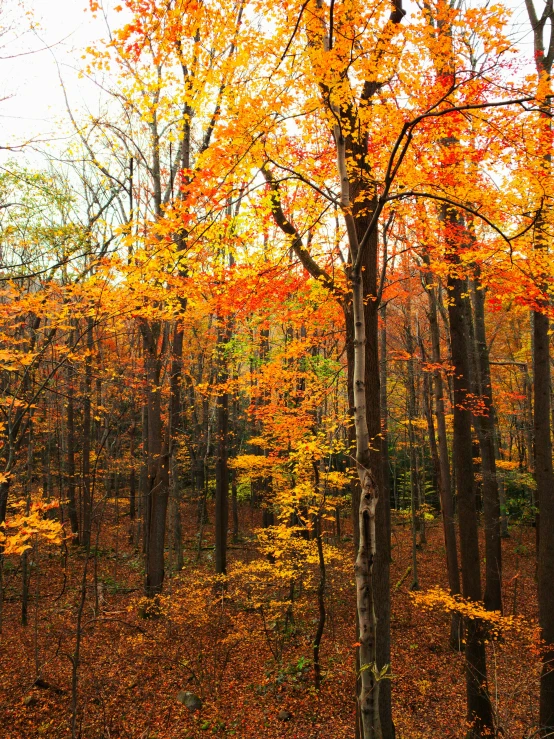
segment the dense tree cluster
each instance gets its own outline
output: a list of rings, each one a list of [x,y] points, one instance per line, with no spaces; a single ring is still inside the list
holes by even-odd
[[[1,593],[5,637],[18,619],[33,635],[35,687],[51,688],[44,676],[48,662],[66,655],[65,727],[73,737],[122,735],[88,722],[83,657],[103,619],[119,621],[104,603],[105,551],[136,585],[127,588],[135,625],[164,622],[173,607],[191,634],[211,623],[214,666],[210,691],[218,691],[233,646],[249,638],[248,614],[256,613],[272,659],[281,665],[285,646],[306,627],[315,692],[324,691],[331,672],[323,657],[334,599],[346,582],[350,605],[347,641],[355,641],[356,664],[350,668],[351,726],[297,736],[393,739],[402,702],[391,651],[391,595],[408,585],[414,594],[412,609],[450,613],[445,632],[453,661],[464,655],[467,710],[453,736],[550,736],[554,731],[554,495],[550,342],[553,216],[551,78],[554,49],[552,2],[539,11],[526,0],[536,65],[530,72],[513,50],[506,8],[432,0],[405,10],[400,0],[293,0],[267,4],[252,0],[123,0],[107,42],[88,51],[83,72],[102,83],[106,110],[95,118],[68,107],[72,143],[41,169],[22,166],[14,156],[0,174],[1,449],[0,493]],[[506,721],[490,667],[498,649],[509,649],[517,622],[530,676],[538,665],[530,713]],[[536,547],[536,585],[525,620],[516,620],[518,571],[509,580],[502,559],[516,530]],[[41,646],[43,601],[54,609],[65,602],[57,651]],[[421,561],[438,521],[444,547],[434,554],[443,582],[420,576]],[[397,585],[390,581],[395,536],[409,542],[409,567]],[[189,658],[191,679],[209,693],[202,663]],[[45,595],[45,559],[61,592]],[[200,699],[187,691],[178,700],[196,712]],[[150,728],[144,736],[182,736]],[[50,722],[42,734],[61,737]]]

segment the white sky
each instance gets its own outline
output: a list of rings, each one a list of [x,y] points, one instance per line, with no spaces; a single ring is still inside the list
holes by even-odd
[[[92,110],[98,107],[99,91],[90,83],[77,77],[77,69],[85,62],[81,59],[85,49],[107,35],[103,18],[94,19],[88,9],[88,0],[24,0],[25,6],[33,15],[39,26],[37,33],[10,34],[0,40],[5,42],[0,50],[0,98],[4,98],[0,103],[0,146],[14,146],[30,139],[44,142],[51,141],[50,146],[59,148],[70,129],[67,120],[65,103],[59,77],[61,73],[72,107],[78,109],[86,105]],[[0,25],[5,27],[11,18],[24,29],[30,25],[17,10],[17,0],[1,0]],[[9,151],[0,152],[1,159],[22,156]],[[28,152],[27,157],[37,156]]]
[[[38,35],[28,33],[19,38],[1,38],[5,45],[0,50],[0,98],[6,98],[0,102],[0,147],[14,146],[32,138],[43,142],[21,154],[0,150],[0,162],[16,157],[36,161],[41,148],[60,149],[70,129],[65,110],[65,104],[58,75],[58,64],[73,108],[77,110],[86,106],[93,112],[98,109],[100,97],[98,88],[77,76],[77,68],[83,64],[82,56],[86,47],[94,45],[107,34],[103,17],[94,18],[88,9],[88,0],[22,0],[40,25]],[[525,54],[531,61],[530,34],[524,0],[505,0],[514,9],[513,26],[513,37],[524,44]],[[0,0],[0,27],[6,26],[11,16],[22,27],[28,26],[18,7],[18,0]],[[46,45],[52,48],[21,56],[8,57],[35,49],[40,49]],[[114,14],[113,24],[117,26],[123,20],[120,14]],[[534,0],[538,11],[542,10],[544,0]],[[105,0],[104,4],[109,7],[116,4],[116,0]],[[411,0],[405,0],[405,5],[409,6]]]

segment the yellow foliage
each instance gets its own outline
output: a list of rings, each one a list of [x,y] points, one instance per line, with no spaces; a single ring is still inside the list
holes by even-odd
[[[409,593],[413,601],[420,609],[429,611],[439,609],[451,613],[457,613],[466,618],[477,620],[481,621],[486,627],[490,638],[497,638],[508,633],[523,638],[532,644],[537,641],[538,629],[537,625],[529,622],[521,617],[510,615],[503,615],[498,611],[488,611],[481,602],[470,601],[459,595],[452,595],[440,587],[436,586],[426,591],[416,591]]]
[[[40,538],[49,543],[60,545],[63,539],[63,526],[59,521],[43,518],[44,512],[56,506],[40,502],[32,504],[29,513],[19,513],[2,524],[0,528],[0,547],[5,555],[20,555],[32,547],[31,540]],[[25,501],[19,501],[15,507],[23,510],[26,506]]]
[[[260,455],[250,454],[238,455],[233,459],[229,460],[229,467],[239,471],[241,480],[250,480],[267,476],[272,472],[276,460]]]
[[[519,463],[515,461],[505,460],[496,460],[496,467],[503,470],[509,471],[513,471],[519,468]]]

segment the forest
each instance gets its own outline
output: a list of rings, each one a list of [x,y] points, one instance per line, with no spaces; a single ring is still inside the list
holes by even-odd
[[[0,144],[0,735],[4,739],[199,739],[210,736],[243,739],[541,739],[554,736],[554,507],[552,355],[554,273],[553,0],[526,0],[519,8],[478,0],[255,0],[92,0],[82,7],[84,23],[101,22],[105,35],[78,52],[78,79],[97,90],[97,107],[77,100],[58,63],[65,130],[48,142],[25,137]],[[0,5],[1,58],[17,58],[10,37],[41,32],[31,5],[5,0]]]

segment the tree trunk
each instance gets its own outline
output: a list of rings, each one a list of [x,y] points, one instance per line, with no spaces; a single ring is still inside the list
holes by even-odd
[[[216,412],[217,424],[216,442],[217,446],[216,471],[215,527],[215,570],[217,574],[226,574],[227,568],[228,501],[229,489],[228,448],[229,419],[228,393],[225,387],[218,395]],[[218,360],[220,364],[218,376],[219,383],[226,383],[228,378],[224,353],[226,344],[228,340],[228,333],[220,326],[218,333],[218,342],[220,354]]]
[[[76,499],[76,494],[75,441],[74,408],[74,372],[72,362],[69,361],[67,367],[67,414],[66,418],[67,434],[67,484],[68,506],[68,516],[70,523],[73,544],[79,545],[79,530]]]
[[[444,386],[441,368],[442,363],[437,304],[438,297],[435,283],[430,272],[424,272],[424,277],[429,303],[429,311],[428,315],[431,339],[433,369],[433,383],[437,424],[438,448],[440,471],[440,497],[446,555],[447,570],[450,594],[455,595],[461,593],[454,513],[454,508],[447,436],[446,428]],[[453,614],[451,620],[451,628],[450,643],[453,648],[459,649],[461,645],[461,617],[457,614]],[[426,265],[430,264],[428,256],[424,255]]]
[[[493,404],[488,347],[486,341],[485,314],[485,293],[480,283],[478,267],[473,284],[473,311],[475,338],[476,393],[483,404],[483,413],[474,415],[474,424],[478,434],[481,451],[482,483],[484,511],[486,571],[484,603],[488,610],[502,611],[502,563],[499,492],[496,470],[495,439],[496,434],[495,413]]]
[[[453,414],[454,437],[453,454],[458,497],[463,597],[476,603],[481,600],[480,561],[477,517],[473,476],[470,472],[473,468],[472,445],[472,418],[468,402],[471,395],[468,338],[466,333],[465,304],[467,297],[464,280],[458,275],[459,261],[455,242],[450,258],[456,271],[452,270],[448,278],[449,301],[448,310],[452,354],[454,403]],[[492,711],[487,685],[486,656],[482,624],[476,619],[466,619],[466,645],[465,650],[466,668],[467,718],[471,727],[468,734],[471,739],[494,735]],[[458,218],[456,212],[449,208],[444,208],[442,213],[444,225],[455,232],[458,227]],[[447,242],[456,236],[447,233]]]
[[[318,588],[318,624],[313,644],[314,676],[315,689],[319,690],[321,682],[320,647],[326,620],[325,598],[326,580],[326,568],[323,547],[323,540],[321,528],[321,515],[317,514],[315,522],[315,534],[318,556],[319,577]]]
[[[162,435],[161,396],[160,379],[162,348],[158,350],[158,338],[162,327],[158,322],[150,326],[144,321],[140,324],[144,341],[147,384],[148,432],[148,477],[147,492],[148,528],[146,558],[145,594],[150,598],[162,591],[164,576],[164,555],[169,478],[168,471],[168,440],[163,443]]]
[[[140,525],[142,536],[142,553],[146,555],[148,544],[149,519],[150,515],[149,503],[148,478],[148,403],[145,401],[142,407],[142,411],[141,415],[142,419],[141,430],[142,441],[141,452],[141,462],[139,482],[139,507]]]
[[[417,458],[414,422],[416,418],[416,395],[414,362],[415,346],[411,323],[412,319],[411,298],[408,299],[404,330],[406,350],[408,354],[406,380],[407,416],[408,424],[408,441],[410,464],[410,492],[412,523],[412,574],[413,578],[411,588],[414,590],[419,588],[417,568],[417,531],[421,536],[424,531],[421,520],[420,505],[420,484]]]
[[[385,302],[380,308],[380,313],[381,323],[379,331],[379,351],[380,373],[380,410],[382,441],[383,494],[386,505],[390,508],[391,502],[388,435],[388,408],[387,385],[388,368],[387,351],[387,307]],[[382,269],[387,269],[384,263]]]
[[[382,454],[381,450],[380,383],[378,343],[379,339],[378,326],[377,275],[377,261],[378,251],[377,232],[375,231],[369,242],[362,272],[365,318],[366,357],[365,369],[366,413],[369,436],[369,465],[380,502],[375,509],[375,554],[373,564],[373,587],[377,628],[376,663],[379,672],[390,665],[390,585],[391,535],[390,502],[384,495]],[[388,677],[380,680],[379,701],[380,724],[383,739],[394,739],[395,731],[392,719],[391,690],[391,681]],[[365,232],[365,217],[358,227]]]
[[[92,514],[91,476],[90,463],[92,424],[91,410],[92,400],[91,396],[92,388],[92,362],[93,340],[93,320],[90,316],[87,320],[86,341],[87,351],[85,361],[85,376],[83,398],[83,436],[82,459],[82,511],[81,542],[84,547],[89,548],[91,540]]]
[[[375,594],[373,574],[376,551],[376,511],[378,500],[378,489],[370,467],[369,447],[370,439],[366,411],[366,332],[362,275],[352,275],[353,296],[352,301],[354,325],[354,367],[353,378],[354,400],[354,419],[356,434],[356,459],[361,492],[359,510],[359,544],[355,566],[360,652],[360,719],[363,739],[382,739],[379,703],[380,683],[377,663],[377,619],[375,609]]]
[[[175,457],[171,456],[169,461],[170,467],[169,494],[169,525],[171,537],[171,548],[174,558],[174,566],[177,571],[181,571],[184,566],[184,562],[182,536],[182,528],[180,508],[181,498],[177,461]]]
[[[239,520],[238,511],[237,488],[237,476],[235,470],[232,475],[231,491],[232,495],[232,538],[234,543],[237,543],[239,539]]]
[[[177,319],[174,326],[172,348],[172,359],[170,385],[170,415],[169,446],[170,484],[170,511],[172,542],[172,547],[175,557],[177,570],[181,570],[184,565],[182,541],[182,530],[180,504],[181,498],[177,460],[178,436],[182,420],[181,403],[181,386],[184,331],[181,321]],[[186,301],[181,299],[180,304],[183,311],[186,307]]]
[[[135,421],[133,421],[130,431],[130,448],[129,452],[130,460],[129,487],[129,516],[131,523],[131,540],[133,539],[132,530],[136,516],[136,482],[135,459],[135,438],[136,428]]]
[[[429,448],[432,464],[432,475],[431,480],[433,488],[440,497],[440,462],[436,436],[433,418],[433,398],[431,390],[431,377],[429,372],[423,371],[423,385],[422,389],[423,393],[422,401],[429,439]],[[425,348],[423,343],[420,339],[420,349],[423,362],[426,362]]]
[[[540,706],[540,724],[544,737],[554,731],[554,537],[554,475],[552,463],[552,449],[550,419],[550,383],[549,319],[547,315],[535,311],[534,318],[534,422],[535,446],[535,472],[539,513],[538,566],[539,621],[541,628],[541,635],[546,647],[542,656],[543,666],[541,677]]]
[[[543,664],[541,676],[539,722],[542,736],[550,736],[554,731],[554,514],[554,473],[552,463],[552,452],[550,402],[551,380],[550,371],[549,322],[547,312],[537,311],[532,314],[534,319],[533,338],[534,394],[535,473],[539,514],[537,518],[538,554],[537,578],[538,582],[539,622],[545,647],[542,657]],[[536,15],[533,0],[526,0],[526,5],[534,36],[535,61],[538,77],[542,80],[544,97],[539,101],[543,112],[541,116],[538,141],[549,141],[549,147],[543,153],[544,174],[552,179],[552,159],[551,138],[552,132],[551,105],[551,73],[554,60],[554,36],[551,29],[554,22],[554,8],[550,2],[545,5],[540,18]],[[535,225],[535,248],[539,253],[548,251],[548,237],[545,232],[545,225],[551,221],[551,215],[544,212]],[[548,284],[541,284],[545,296],[541,307],[546,311],[549,303],[547,294]],[[545,49],[545,30],[549,27],[549,48]]]

